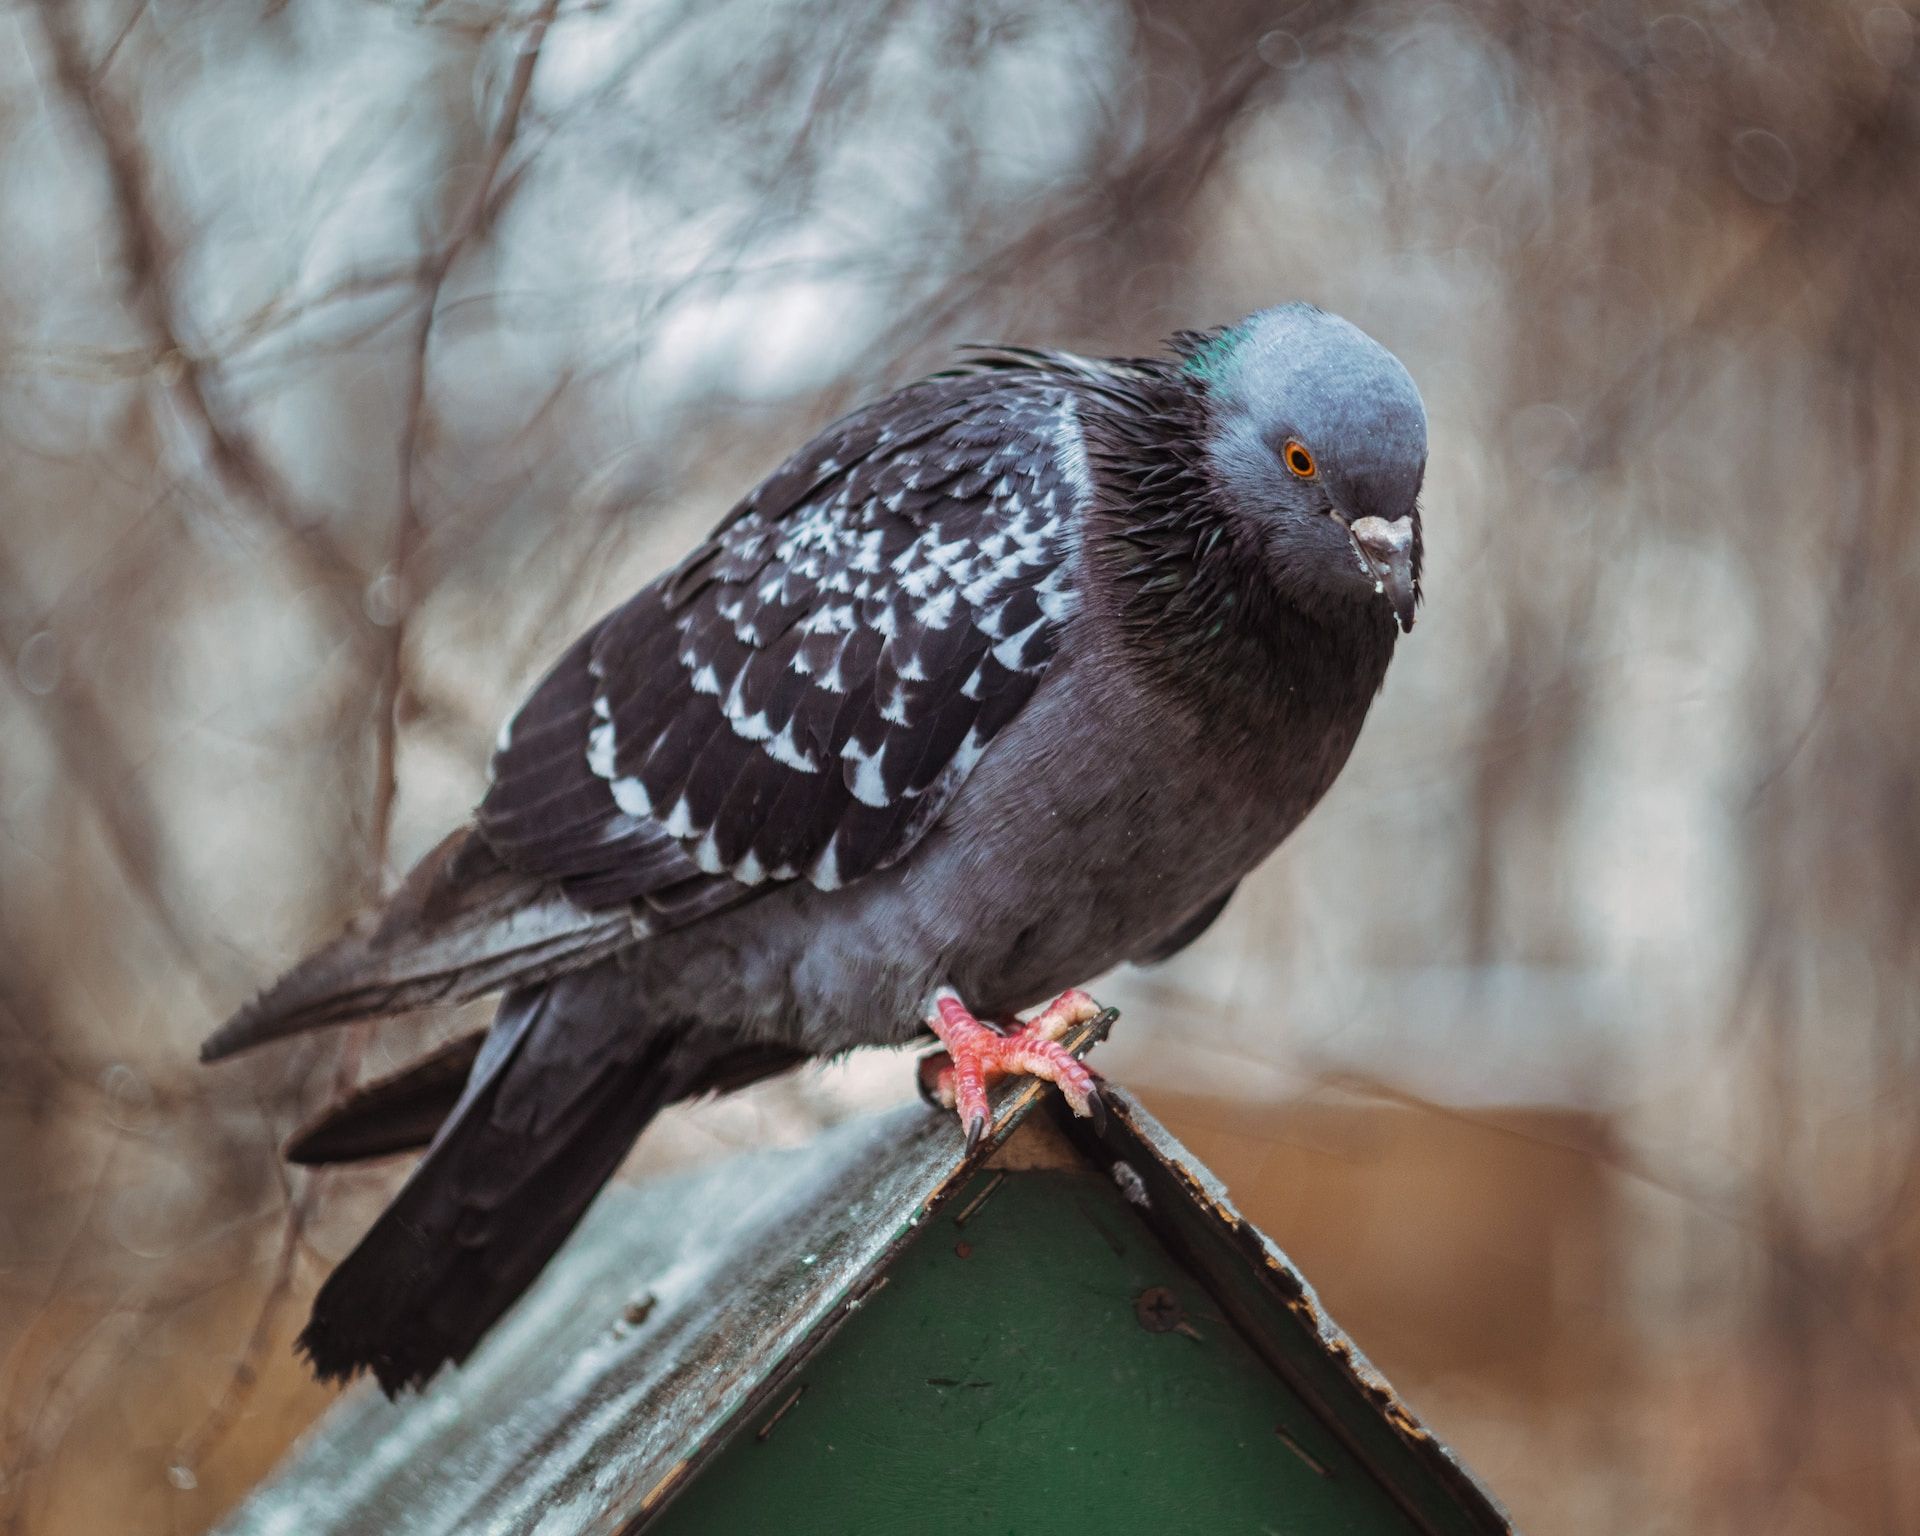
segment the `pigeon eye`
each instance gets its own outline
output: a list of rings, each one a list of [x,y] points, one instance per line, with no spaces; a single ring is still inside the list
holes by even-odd
[[[1282,454],[1283,461],[1291,473],[1304,480],[1310,480],[1316,477],[1317,467],[1313,456],[1305,446],[1296,440],[1289,439],[1284,446]]]

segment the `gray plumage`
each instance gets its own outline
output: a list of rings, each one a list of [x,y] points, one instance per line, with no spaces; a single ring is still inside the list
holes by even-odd
[[[210,1059],[305,1027],[506,989],[487,1041],[378,1086],[301,1140],[307,1156],[391,1151],[439,1127],[404,1191],[322,1289],[302,1345],[324,1376],[371,1368],[390,1392],[464,1356],[545,1263],[653,1113],[680,1096],[738,1085],[816,1055],[916,1038],[932,990],[951,985],[979,1016],[1006,1016],[1126,960],[1163,957],[1204,931],[1242,877],[1295,827],[1344,765],[1417,598],[1425,413],[1400,363],[1345,321],[1296,304],[1215,333],[1176,336],[1172,358],[1116,360],[994,350],[855,413],[788,460],[676,568],[596,625],[564,656],[506,728],[477,818],[425,859],[389,906],[299,967],[208,1041]]]

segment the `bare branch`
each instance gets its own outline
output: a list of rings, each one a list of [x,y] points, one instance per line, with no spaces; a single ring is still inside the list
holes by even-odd
[[[55,0],[37,0],[40,20],[61,86],[83,113],[100,144],[112,194],[123,257],[123,285],[128,308],[151,332],[159,359],[156,376],[184,419],[198,427],[205,461],[226,493],[256,511],[282,534],[308,571],[360,629],[359,596],[366,583],[358,564],[318,521],[302,515],[288,489],[249,432],[223,406],[206,360],[185,342],[182,310],[170,277],[169,243],[155,202],[149,165],[134,124],[88,63],[78,29],[78,8]]]
[[[0,668],[25,706],[39,718],[56,753],[63,780],[85,799],[129,888],[181,968],[208,993],[208,961],[202,944],[184,923],[179,881],[172,872],[161,827],[165,821],[131,762],[119,751],[119,734],[109,713],[84,677],[70,673],[49,693],[39,697],[18,686],[11,661],[23,651],[33,632],[8,618],[9,606],[0,602],[0,647],[7,665]],[[0,541],[0,592],[25,593],[29,590],[6,545]]]
[[[447,278],[492,210],[494,183],[514,143],[549,26],[558,10],[558,0],[545,0],[526,27],[482,167],[437,254],[425,266],[417,321],[408,351],[410,362],[399,442],[399,492],[386,571],[398,588],[381,655],[377,709],[376,773],[372,825],[372,879],[380,882],[388,860],[401,701],[404,688],[404,653],[410,616],[420,597],[410,586],[422,525],[419,492],[419,457],[424,427],[432,339]]]

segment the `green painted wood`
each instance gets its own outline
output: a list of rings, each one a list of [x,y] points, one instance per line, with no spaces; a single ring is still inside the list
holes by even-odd
[[[960,1536],[1203,1532],[1255,1536],[1369,1536],[1415,1529],[1383,1487],[1272,1371],[1109,1181],[1089,1172],[1028,1171],[983,1174],[918,1236],[889,1271],[887,1282],[730,1440],[647,1530],[673,1536],[850,1536],[854,1533]],[[1135,1300],[1154,1286],[1170,1288],[1179,1303],[1178,1327],[1160,1332],[1143,1325]]]
[[[1280,1250],[1232,1207],[1227,1190],[1134,1101],[1116,1093],[1105,1138],[1089,1138],[1064,1112],[1054,1118],[1066,1134],[1096,1165],[1137,1182],[1155,1231],[1192,1271],[1278,1375],[1395,1495],[1415,1527],[1429,1536],[1513,1536],[1510,1520],[1449,1451],[1422,1425],[1388,1383],[1328,1315],[1305,1280]]]

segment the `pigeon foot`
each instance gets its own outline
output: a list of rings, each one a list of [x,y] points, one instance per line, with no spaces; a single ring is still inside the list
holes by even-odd
[[[921,1060],[921,1094],[931,1102],[957,1111],[965,1131],[968,1152],[976,1146],[991,1122],[986,1087],[1003,1076],[1028,1075],[1055,1083],[1077,1116],[1092,1116],[1098,1126],[1104,1119],[1104,1108],[1093,1073],[1057,1042],[1069,1029],[1098,1015],[1100,1008],[1085,991],[1067,990],[1024,1023],[1013,1019],[1005,1033],[975,1017],[951,989],[938,990],[927,1022],[946,1048],[944,1062],[939,1052]]]

